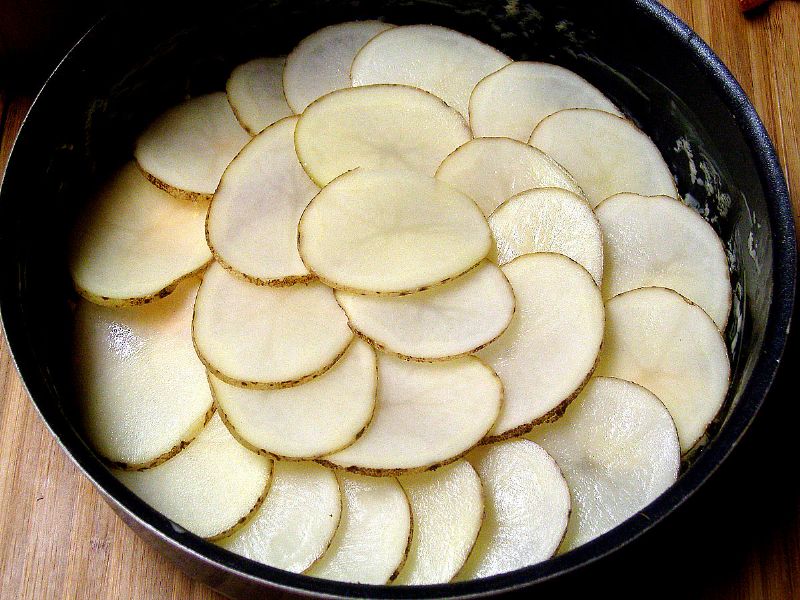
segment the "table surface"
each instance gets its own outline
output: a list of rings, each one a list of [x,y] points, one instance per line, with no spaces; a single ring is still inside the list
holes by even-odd
[[[797,419],[796,397],[782,374],[772,396],[742,444],[718,474],[677,515],[645,541],[586,576],[593,591],[609,590],[627,596],[759,600],[800,598],[800,489],[793,432]],[[218,594],[185,576],[126,527],[55,443],[35,412],[25,392],[3,341],[0,357],[0,598],[222,598]],[[747,18],[738,13],[736,0],[668,0],[663,3],[691,25],[724,60],[753,101],[775,144],[793,194],[796,220],[800,211],[800,97],[800,1],[779,0]],[[13,140],[31,100],[26,97],[9,97],[0,90],[1,131],[0,172],[4,166]],[[790,348],[789,364],[798,353]]]

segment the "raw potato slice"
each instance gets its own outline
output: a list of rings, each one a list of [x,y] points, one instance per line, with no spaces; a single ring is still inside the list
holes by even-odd
[[[308,177],[299,163],[294,147],[294,133],[297,117],[289,117],[267,128],[250,142],[231,163],[225,172],[209,208],[207,224],[207,239],[216,259],[229,270],[258,285],[286,285],[313,278],[299,256],[297,245],[297,228],[302,212],[319,189]]]
[[[675,292],[662,288],[642,288],[621,294],[609,300],[606,305],[607,322],[604,345],[597,371],[598,375],[621,378],[639,384],[654,393],[666,406],[675,422],[681,446],[681,451],[685,453],[697,443],[720,409],[728,391],[730,368],[726,345],[716,325],[704,311]]]
[[[432,176],[443,159],[454,150],[471,139],[471,133],[463,117],[436,97],[416,88],[397,85],[377,85],[335,91],[313,102],[300,117],[295,134],[296,151],[305,170],[318,185],[324,186],[343,173],[359,167],[378,169],[389,167],[400,167]]]
[[[278,390],[249,390],[227,384],[212,375],[210,380],[219,412],[237,439],[252,450],[288,459],[311,459],[342,449],[355,441],[371,419],[374,410],[377,386],[377,370],[375,353],[366,341],[354,340],[346,352],[326,373],[302,385]]]
[[[325,283],[338,289],[379,294],[399,294],[422,290],[460,275],[479,263],[489,252],[492,241],[488,225],[474,202],[453,188],[430,177],[407,171],[394,169],[372,170],[359,169],[340,177],[321,191],[306,208],[299,225],[298,243],[300,254],[307,267]]]
[[[379,21],[369,20],[340,23],[320,29],[303,39],[288,56],[283,77],[283,85],[288,103],[297,114],[301,113],[315,100],[333,91],[351,86],[350,69],[355,55],[372,37],[394,26]]]
[[[480,79],[512,62],[507,56],[494,48],[460,32],[434,25],[409,25],[388,30],[369,41],[354,58],[351,71],[351,78],[354,86],[385,83],[405,84],[425,90],[439,97],[467,118],[470,94]]]
[[[80,294],[95,303],[116,306],[143,304],[169,294],[183,278],[202,269],[211,259],[203,232],[207,203],[190,204],[176,199],[151,185],[144,177],[134,163],[129,163],[113,176],[87,206],[76,222],[73,230],[69,265],[74,283]]]
[[[74,329],[75,343],[74,348],[77,394],[82,427],[93,447],[105,458],[118,466],[129,468],[143,468],[163,461],[178,451],[200,431],[210,413],[212,400],[203,365],[197,358],[192,344],[191,327],[193,304],[199,281],[192,279],[182,284],[175,293],[160,302],[142,307],[130,308],[101,307],[84,301],[78,304]]]
[[[159,117],[139,136],[134,149],[134,155],[139,166],[153,184],[175,196],[184,199],[211,198],[216,189],[223,171],[250,138],[236,118],[224,92],[216,92],[189,100],[168,110]]]
[[[571,506],[569,489],[557,464],[543,448],[528,440],[514,440],[477,448],[468,458],[480,477],[485,495],[485,517],[474,548],[456,579],[460,581],[507,572],[540,562],[552,556],[560,544],[566,530]]]
[[[286,59],[282,57],[276,58],[259,58],[237,66],[232,72],[226,84],[226,93],[231,106],[239,122],[251,135],[255,135],[268,126],[294,113],[287,103],[283,90],[282,79]]]
[[[568,529],[559,551],[564,552],[587,542],[615,527],[645,507],[676,481],[680,465],[680,450],[676,430],[668,411],[655,395],[638,385],[617,378],[594,377],[557,422],[536,427],[528,437],[543,447],[558,463],[568,483],[573,502]]]
[[[589,109],[566,109],[543,119],[533,132],[529,143],[547,153],[573,175],[593,207],[609,196],[622,192],[630,192],[645,195],[664,195],[677,197],[677,192],[672,175],[654,143],[631,122],[607,112]]]
[[[546,117],[563,109],[582,108],[602,110],[623,117],[616,106],[596,88],[572,71],[553,64],[538,62],[516,61],[489,75],[477,84],[470,97],[469,108],[470,125],[475,137],[509,137],[526,143],[537,124]]]
[[[522,255],[501,268],[511,284],[516,298],[516,312],[508,328],[496,341],[477,354],[497,372],[503,383],[505,395],[500,415],[488,435],[493,438],[506,438],[525,433],[535,424],[557,418],[585,384],[595,367],[603,337],[604,313],[600,291],[587,271],[569,258],[558,254],[541,253]]]
[[[583,194],[573,177],[553,160],[539,150],[521,142],[507,138],[478,138],[467,143],[456,150],[443,161],[436,173],[436,178],[451,185],[473,199],[487,216],[510,197],[529,189],[548,187],[562,188],[578,194]]]
[[[492,263],[484,261],[478,267],[443,285],[418,293],[395,297],[361,295],[348,292],[336,292],[337,300],[347,314],[351,328],[382,350],[415,360],[435,360],[454,357],[476,351],[494,340],[506,329],[514,313],[514,296],[510,285],[500,269]]]
[[[449,582],[464,564],[476,540],[484,515],[483,489],[479,478],[472,466],[464,459],[435,471],[404,476],[399,480],[409,498],[413,519],[413,532],[407,560],[394,583],[404,585],[417,585],[443,583]]]
[[[206,273],[197,295],[193,326],[194,342],[198,354],[209,370],[225,382],[235,385],[265,389],[285,387],[302,383],[323,373],[335,363],[351,342],[353,335],[347,324],[346,316],[335,300],[332,290],[317,282],[287,287],[266,287],[253,285],[230,274],[215,262]]]
[[[623,292],[642,287],[665,287],[676,291],[705,310],[721,330],[725,329],[731,305],[732,294],[726,253],[722,242],[709,223],[681,201],[668,197],[644,197],[633,194],[620,194],[603,201],[597,208],[597,216],[604,231],[607,263],[607,275],[603,287],[604,298],[610,298]]]
[[[353,445],[324,459],[324,464],[372,475],[383,475],[430,469],[454,461],[478,443],[487,433],[497,417],[502,397],[502,384],[493,371],[474,356],[436,363],[409,362],[386,354],[378,354],[378,397],[374,417],[364,433]]]
[[[209,539],[216,539],[227,535],[246,520],[252,511],[258,507],[267,493],[272,467],[272,460],[253,453],[242,446],[231,436],[219,417],[215,414],[199,435],[182,452],[160,465],[144,471],[115,471],[114,475],[128,488],[159,512],[194,534]]]
[[[408,501],[402,488],[395,478],[373,478],[354,474],[338,473],[342,495],[342,514],[338,529],[328,549],[322,556],[306,573],[321,578],[367,584],[384,584],[397,574],[405,559],[411,536],[411,514]]]
[[[597,218],[584,198],[568,191],[556,188],[545,188],[527,191],[512,197],[497,208],[488,219],[496,244],[496,250],[492,258],[502,265],[525,253],[550,252],[565,255],[584,267],[599,286],[602,280],[604,260],[602,231]]]
[[[219,545],[235,553],[271,566],[298,573],[310,567],[327,549],[335,533],[341,514],[341,499],[339,487],[336,477],[332,471],[314,463],[305,462],[299,463],[279,461],[274,463],[272,481],[265,500],[247,523],[230,536],[218,541]]]

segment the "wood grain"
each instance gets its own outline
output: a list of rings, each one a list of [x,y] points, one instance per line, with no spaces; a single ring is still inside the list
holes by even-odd
[[[708,486],[663,529],[594,574],[587,575],[587,590],[612,592],[618,597],[708,598],[714,600],[781,600],[800,597],[800,485],[797,481],[795,434],[798,412],[793,384],[784,373],[767,405],[738,451]],[[140,540],[122,523],[56,445],[27,398],[3,342],[0,357],[0,571],[0,597],[29,599],[72,598],[222,598],[218,594],[189,579]],[[753,101],[775,143],[793,194],[796,222],[800,214],[800,62],[800,1],[780,0],[746,18],[739,13],[736,0],[668,0],[663,3],[691,25],[725,61]],[[1,135],[0,170],[5,164],[12,141],[28,106],[28,98],[7,99],[0,92]],[[794,342],[786,364],[800,355]]]

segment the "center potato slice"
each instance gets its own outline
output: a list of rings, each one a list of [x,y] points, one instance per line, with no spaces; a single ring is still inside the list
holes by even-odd
[[[210,371],[227,383],[244,387],[267,389],[297,385],[323,373],[335,363],[353,339],[345,314],[336,302],[331,289],[317,282],[285,287],[256,286],[231,274],[215,262],[206,273],[197,295],[193,325],[194,343],[199,356]]]
[[[296,150],[301,163],[311,178],[320,186],[324,186],[343,173],[359,167],[371,168],[401,167],[432,176],[445,157],[472,137],[470,129],[462,116],[433,95],[412,87],[397,85],[376,85],[338,90],[326,95],[309,105],[300,117],[295,134]]]
[[[500,269],[492,263],[484,261],[477,267],[456,279],[422,292],[400,296],[371,296],[340,291],[335,293],[337,300],[348,315],[350,326],[380,349],[409,359],[427,361],[445,359],[473,352],[490,343],[506,329],[514,313],[514,296],[510,285]]]
[[[434,363],[409,362],[386,354],[378,354],[378,395],[375,413],[371,422],[361,437],[348,448],[324,458],[322,462],[331,466],[373,475],[385,475],[430,469],[452,462],[478,443],[487,433],[497,417],[502,397],[502,384],[494,372],[474,356]]]
[[[489,227],[479,208],[471,199],[449,186],[430,177],[406,170],[392,169],[358,170],[343,175],[327,186],[311,201],[300,220],[298,243],[300,254],[307,267],[325,283],[335,288],[356,292],[395,295],[423,290],[465,273],[488,254],[492,243]]]

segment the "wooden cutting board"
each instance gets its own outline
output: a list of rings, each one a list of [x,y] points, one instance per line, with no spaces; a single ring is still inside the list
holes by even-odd
[[[747,437],[722,470],[664,529],[598,572],[587,576],[587,590],[627,597],[708,598],[722,600],[787,600],[800,597],[800,482],[795,431],[798,423],[797,394],[785,369],[781,380]],[[221,598],[217,594],[188,578],[134,535],[111,510],[53,441],[27,398],[3,341],[0,353],[0,598],[36,599],[67,598]],[[688,23],[711,45],[733,72],[754,103],[774,141],[793,193],[796,219],[800,207],[800,1],[780,0],[746,18],[738,12],[736,0],[669,0],[664,3]],[[4,167],[13,140],[31,99],[6,95],[0,87],[1,126],[0,169]],[[799,353],[792,349],[784,364],[792,364]]]

